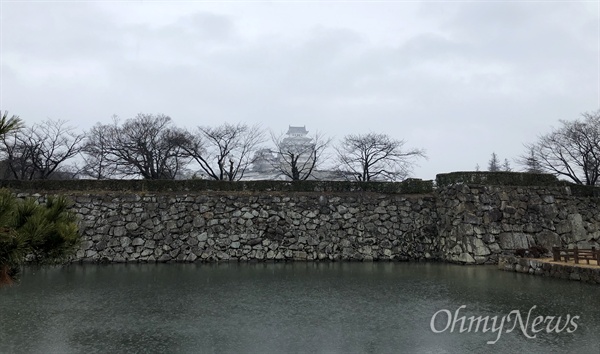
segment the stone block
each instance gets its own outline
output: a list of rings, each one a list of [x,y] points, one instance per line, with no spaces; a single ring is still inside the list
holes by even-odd
[[[571,226],[571,236],[572,240],[576,241],[580,241],[587,240],[587,232],[584,226],[581,214],[576,213],[568,216],[567,219]]]
[[[472,264],[475,263],[475,259],[471,256],[471,254],[465,252],[465,253],[460,254],[457,259],[460,262],[468,264]]]
[[[490,254],[491,252],[485,243],[481,240],[477,238],[474,238],[473,240],[472,238],[473,255],[478,256],[486,256]]]
[[[133,231],[138,229],[139,225],[135,222],[130,222],[125,225],[125,229],[129,231]]]
[[[535,239],[537,244],[544,247],[549,251],[551,251],[552,247],[556,246],[557,248],[562,246],[560,237],[556,232],[545,230],[535,235]]]
[[[511,232],[502,232],[498,237],[498,242],[500,247],[504,250],[512,250],[521,248],[526,249],[530,247],[527,235],[523,233]]]
[[[126,228],[121,226],[120,226],[113,228],[113,236],[117,237],[121,237],[126,235]]]

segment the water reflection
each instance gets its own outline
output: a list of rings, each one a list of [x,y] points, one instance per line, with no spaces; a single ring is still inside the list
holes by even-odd
[[[600,289],[596,286],[499,271],[492,267],[473,267],[428,263],[299,263],[274,263],[79,265],[51,268],[26,268],[21,286],[0,289],[0,352],[151,352],[252,352],[271,353],[320,352],[341,353],[354,352],[377,353],[402,352],[447,353],[488,351],[541,353],[561,351],[568,347],[570,352],[597,353],[600,346]],[[535,339],[527,339],[518,332],[506,334],[493,346],[485,344],[496,337],[491,333],[451,333],[433,334],[430,328],[431,316],[440,309],[454,310],[465,304],[464,315],[505,315],[516,308],[525,314],[533,305],[537,306],[535,313],[543,315],[581,315],[580,326],[575,333],[541,334]]]

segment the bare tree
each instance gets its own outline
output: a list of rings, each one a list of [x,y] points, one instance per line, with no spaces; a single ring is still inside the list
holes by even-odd
[[[35,124],[28,128],[19,129],[2,135],[2,146],[0,147],[7,159],[8,168],[13,178],[27,180],[52,178],[60,171],[59,167],[63,168],[65,162],[79,153],[82,146],[83,135],[75,133],[73,128],[66,125],[66,121],[56,120],[48,120],[40,124]]]
[[[273,168],[278,172],[295,181],[308,179],[322,162],[323,154],[331,142],[331,139],[318,132],[311,136],[294,137],[286,136],[283,134],[277,135],[271,132],[271,140],[275,147],[273,152],[278,156],[273,163]]]
[[[596,185],[600,176],[600,111],[590,113],[582,113],[583,120],[566,121],[560,120],[561,126],[553,129],[550,133],[539,136],[537,143],[525,145],[532,157],[538,161],[542,169],[560,176],[565,176],[577,184]]]
[[[162,114],[155,115],[139,113],[135,118],[127,119],[121,126],[116,118],[112,124],[106,125],[97,125],[90,133],[86,147],[87,160],[91,162],[102,160],[104,165],[89,169],[86,173],[105,178],[111,173],[116,172],[119,176],[132,177],[140,176],[145,179],[173,179],[178,176],[179,171],[189,163],[190,159],[184,148],[191,143],[189,134],[182,130],[172,126],[171,118]],[[98,142],[101,146],[92,146]]]
[[[112,142],[111,137],[115,134],[119,127],[97,123],[90,131],[86,133],[86,139],[82,150],[84,165],[79,171],[84,175],[96,179],[106,179],[113,178],[118,175],[118,163],[112,154],[110,154],[110,149]],[[113,115],[113,121],[117,121],[117,117]]]
[[[249,166],[253,161],[254,153],[259,144],[265,141],[264,132],[259,125],[249,126],[245,124],[233,124],[225,123],[216,127],[198,127],[198,133],[192,139],[192,144],[187,146],[186,150],[191,157],[199,164],[201,169],[210,179],[231,181],[240,180]]]
[[[397,180],[406,178],[410,173],[412,167],[415,163],[415,159],[420,158],[426,158],[426,152],[422,149],[410,149],[404,150],[405,141],[393,139],[386,134],[372,133],[367,134],[349,135],[345,136],[341,142],[336,148],[338,162],[341,166],[341,170],[355,179],[359,181],[384,180]]]

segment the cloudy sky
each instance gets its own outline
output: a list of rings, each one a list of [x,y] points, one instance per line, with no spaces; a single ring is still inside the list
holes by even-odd
[[[600,109],[600,2],[596,1],[214,1],[0,1],[1,50],[0,108],[22,117],[28,124],[49,119],[64,119],[83,131],[98,122],[109,123],[113,114],[126,119],[141,113],[167,113],[178,126],[217,125],[223,122],[259,123],[276,132],[284,132],[289,125],[305,125],[310,132],[319,131],[338,139],[351,133],[382,132],[406,141],[408,146],[426,149],[429,159],[414,169],[414,177],[432,179],[437,173],[474,169],[478,163],[484,170],[492,152],[511,161],[524,152],[521,144],[531,142],[562,120],[576,119],[582,112]]]

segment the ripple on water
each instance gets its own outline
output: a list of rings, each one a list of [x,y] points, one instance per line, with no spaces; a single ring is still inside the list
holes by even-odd
[[[581,353],[597,353],[600,346],[600,324],[599,287],[590,285],[499,271],[493,267],[465,266],[431,263],[308,263],[229,264],[171,264],[81,265],[40,269],[26,268],[20,286],[0,289],[0,352],[64,353],[75,352],[250,352],[273,353],[292,352],[371,353],[410,352],[435,353],[480,352],[484,351],[541,353],[556,352],[568,347]],[[574,333],[540,334],[536,339],[527,339],[517,331],[505,334],[492,347],[485,342],[495,338],[495,333],[433,333],[430,328],[431,315],[442,309],[454,311],[462,305],[465,316],[503,316],[516,309],[525,314],[535,304],[535,315],[581,315],[580,326]],[[444,324],[441,316],[437,325]]]

